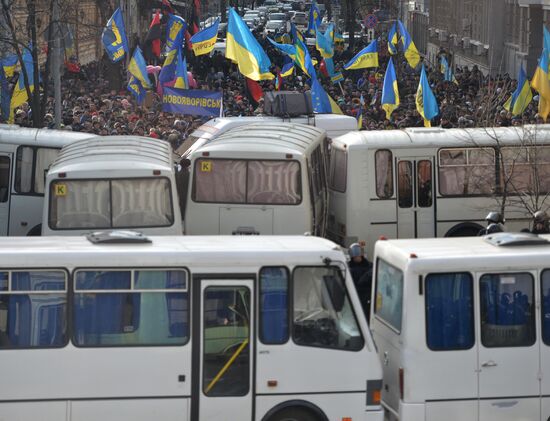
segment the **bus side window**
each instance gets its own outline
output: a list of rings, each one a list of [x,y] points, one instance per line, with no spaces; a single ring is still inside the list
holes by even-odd
[[[260,340],[265,344],[282,344],[287,342],[289,336],[288,299],[288,291],[289,279],[288,270],[284,267],[267,267],[260,270],[260,296],[259,300],[260,310],[260,327],[259,332]]]
[[[388,150],[378,150],[375,154],[375,167],[376,189],[377,197],[381,199],[390,199],[393,195],[393,170],[392,165],[393,161],[392,152]]]
[[[32,193],[32,180],[33,168],[34,152],[32,147],[21,146],[17,149],[16,158],[15,190],[19,193]]]
[[[534,296],[534,282],[531,273],[504,273],[500,274],[486,274],[480,277],[481,335],[481,341],[485,347],[500,347],[531,346],[535,341]]]
[[[412,176],[412,163],[409,161],[400,161],[398,164],[398,190],[399,196],[398,200],[400,208],[408,208],[412,207],[413,203]]]
[[[427,344],[430,349],[436,351],[467,349],[471,348],[474,344],[473,288],[473,279],[469,273],[443,273],[441,274],[431,274],[427,275],[425,283],[426,329],[427,337]]]
[[[546,345],[550,345],[550,269],[545,269],[541,275],[541,293],[542,301],[541,305],[542,317],[542,339]]]
[[[9,189],[10,167],[10,158],[6,156],[0,156],[0,202],[7,202],[9,195]]]

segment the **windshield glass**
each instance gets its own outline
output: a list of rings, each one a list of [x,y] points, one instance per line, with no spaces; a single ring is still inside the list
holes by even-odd
[[[298,345],[333,348],[355,351],[362,349],[364,342],[351,304],[346,289],[344,280],[338,267],[300,267],[295,269],[293,277],[293,338]]]

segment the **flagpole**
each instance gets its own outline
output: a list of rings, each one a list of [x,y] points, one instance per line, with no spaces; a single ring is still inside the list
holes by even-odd
[[[341,84],[341,81],[339,81],[338,84],[341,90],[342,94],[343,95],[345,96],[346,95],[344,90]]]
[[[223,117],[223,93],[222,96],[220,104],[220,118]]]

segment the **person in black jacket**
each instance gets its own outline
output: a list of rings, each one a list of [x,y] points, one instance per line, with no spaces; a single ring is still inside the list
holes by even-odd
[[[348,264],[352,278],[361,302],[367,321],[369,320],[370,314],[371,289],[372,285],[372,266],[365,256],[363,247],[358,243],[354,243],[349,248],[349,252],[350,260]]]

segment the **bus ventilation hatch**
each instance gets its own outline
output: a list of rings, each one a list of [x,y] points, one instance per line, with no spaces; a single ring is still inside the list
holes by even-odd
[[[484,239],[487,242],[495,246],[520,246],[541,245],[545,245],[549,244],[548,240],[535,234],[529,233],[511,233],[506,232],[502,233],[498,233],[485,236]]]
[[[104,231],[92,232],[86,235],[86,237],[91,243],[96,244],[118,244],[141,243],[152,243],[152,241],[147,237],[140,232],[135,231],[123,230],[115,230],[113,231]]]

